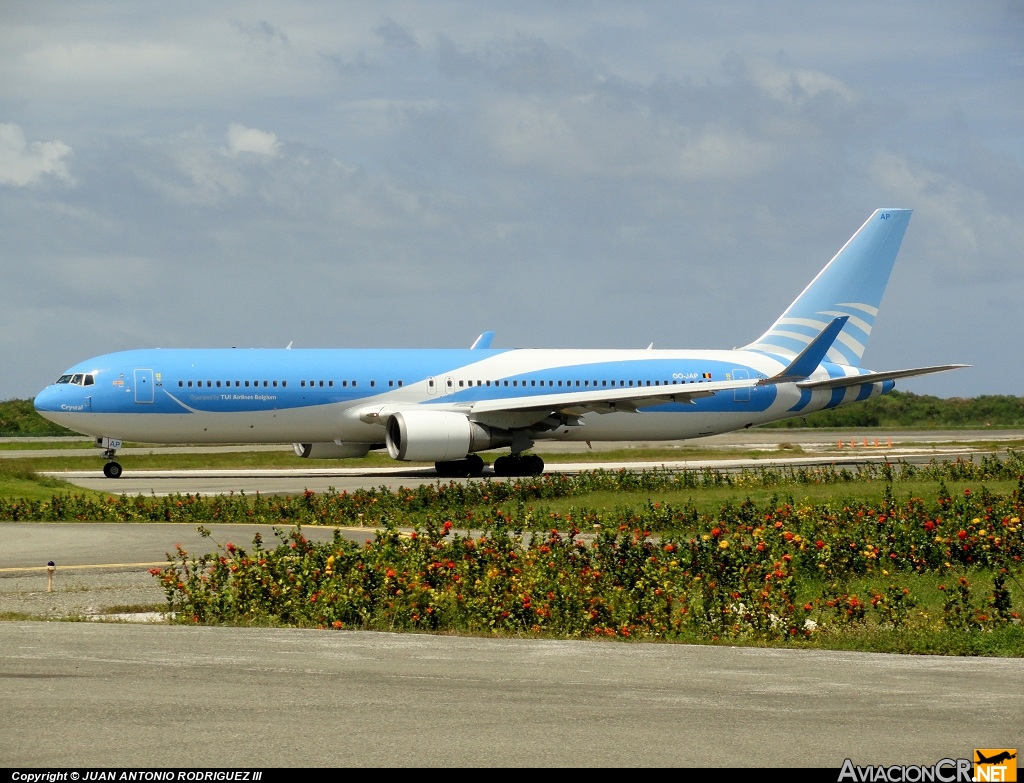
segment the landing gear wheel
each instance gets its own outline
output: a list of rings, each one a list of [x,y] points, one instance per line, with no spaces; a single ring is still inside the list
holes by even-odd
[[[467,457],[465,461],[467,464],[467,475],[470,477],[478,477],[482,474],[484,467],[484,460],[477,454],[472,454]]]
[[[123,470],[121,465],[117,461],[112,461],[105,464],[103,472],[106,477],[114,479],[119,478],[122,474]]]
[[[441,461],[435,463],[435,469],[439,476],[457,478],[481,476],[484,467],[484,463],[481,457],[476,454],[472,454],[463,459],[459,460]]]
[[[542,475],[544,468],[544,461],[537,455],[508,455],[496,459],[493,467],[495,475],[505,477]]]
[[[512,467],[510,463],[513,461],[513,457],[509,456],[501,456],[496,459],[493,464],[494,476],[504,477],[513,475],[510,471]]]

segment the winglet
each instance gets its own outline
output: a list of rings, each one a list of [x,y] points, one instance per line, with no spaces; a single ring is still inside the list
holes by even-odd
[[[470,349],[485,349],[489,348],[495,335],[495,331],[486,331],[481,333],[470,347]]]
[[[804,348],[784,370],[772,377],[759,380],[757,385],[771,385],[805,380],[815,371],[830,349],[848,320],[850,316],[842,316],[834,319]]]

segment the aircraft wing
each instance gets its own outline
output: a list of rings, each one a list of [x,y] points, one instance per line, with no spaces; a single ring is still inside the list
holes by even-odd
[[[504,428],[514,428],[532,426],[552,417],[572,424],[586,413],[635,412],[643,407],[672,403],[692,403],[697,399],[711,396],[721,391],[752,386],[755,381],[751,379],[725,381],[711,381],[671,386],[652,386],[598,389],[519,397],[498,398],[464,403],[453,408],[465,411],[470,418],[481,423]]]
[[[720,391],[753,386],[756,380],[750,379],[724,381],[711,381],[671,386],[622,387],[555,393],[525,397],[494,398],[466,404],[473,413],[485,413],[495,411],[523,411],[527,410],[550,411],[574,409],[581,412],[593,411],[605,413],[617,410],[634,410],[638,407],[676,402],[681,403],[692,403],[695,399],[711,396]]]
[[[434,409],[462,412],[474,421],[502,428],[520,428],[532,426],[552,417],[573,422],[586,413],[636,412],[641,407],[672,403],[692,403],[695,399],[711,396],[720,391],[754,386],[756,380],[709,381],[671,386],[652,386],[596,389],[526,396],[509,396],[476,401],[441,403]],[[356,415],[366,423],[383,423],[391,414],[410,408],[403,404],[384,404],[360,409]]]
[[[969,367],[971,365],[959,364],[951,364],[890,371],[865,373],[865,374],[817,380],[809,380],[799,381],[796,385],[800,388],[812,390],[841,388],[859,385],[865,383],[872,383],[945,371]]]
[[[766,385],[796,382],[807,378],[817,367],[831,347],[849,317],[844,316],[833,319],[782,371],[771,377],[752,378],[654,386],[614,387],[588,390],[584,388],[547,394],[515,395],[443,405],[445,409],[462,412],[475,421],[503,428],[517,428],[528,427],[554,417],[564,421],[573,421],[587,413],[637,412],[640,408],[673,403],[693,404],[696,399],[708,397],[720,392]],[[380,422],[404,406],[383,405],[361,410],[358,415],[365,422]]]

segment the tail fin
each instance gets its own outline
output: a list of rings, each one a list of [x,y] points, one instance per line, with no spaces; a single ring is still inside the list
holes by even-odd
[[[792,359],[807,347],[835,318],[847,316],[847,320],[826,357],[829,361],[849,365],[859,365],[868,342],[890,274],[912,212],[908,209],[878,209],[862,226],[771,327],[767,332],[745,348]]]

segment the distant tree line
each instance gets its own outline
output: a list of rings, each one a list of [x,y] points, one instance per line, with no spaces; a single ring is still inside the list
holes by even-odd
[[[32,400],[13,400],[0,401],[0,436],[5,437],[17,436],[32,437],[65,436],[78,434],[45,419],[36,412]]]
[[[826,410],[764,426],[775,428],[837,428],[842,429],[876,427],[903,428],[955,428],[1024,427],[1024,398],[1005,395],[986,395],[974,398],[939,398],[932,396],[895,391],[890,394],[833,409]],[[31,400],[0,400],[0,436],[19,436],[32,437],[74,435],[71,431],[44,419],[34,409]]]

